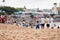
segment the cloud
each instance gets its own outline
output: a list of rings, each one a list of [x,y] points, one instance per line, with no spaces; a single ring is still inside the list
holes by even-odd
[[[38,8],[43,9],[48,8],[48,9],[52,7],[54,2],[59,3],[60,1],[60,0],[6,0],[6,2],[4,4],[7,6],[19,7],[23,7],[26,6],[28,8]],[[0,4],[0,5],[4,3],[1,2],[3,0],[0,0]]]

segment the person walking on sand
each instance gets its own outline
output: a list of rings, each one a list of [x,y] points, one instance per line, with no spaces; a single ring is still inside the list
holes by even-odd
[[[40,29],[39,21],[37,21],[36,29]]]
[[[43,16],[40,21],[41,21],[41,28],[44,28],[45,24],[45,18]]]
[[[52,16],[50,16],[49,23],[50,23],[50,27],[54,27],[54,21],[53,23],[54,20]]]
[[[19,18],[17,18],[16,21],[16,25],[19,26]]]
[[[47,16],[45,20],[46,27],[49,28],[50,26],[50,22],[49,24],[50,19],[49,21],[49,16]]]
[[[40,29],[39,24],[37,24],[36,27],[36,29]]]

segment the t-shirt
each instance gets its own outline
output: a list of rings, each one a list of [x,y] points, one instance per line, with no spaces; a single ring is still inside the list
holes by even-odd
[[[50,19],[50,23],[53,23],[53,20],[55,19],[51,18]]]
[[[45,23],[45,18],[41,18],[41,23]]]
[[[50,18],[49,24],[50,22],[51,27],[54,27],[53,19],[54,20],[53,18]]]
[[[45,23],[49,23],[49,18],[46,18],[45,21]]]

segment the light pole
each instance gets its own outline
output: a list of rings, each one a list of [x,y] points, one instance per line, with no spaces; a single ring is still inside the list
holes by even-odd
[[[5,4],[5,0],[2,0],[2,5],[4,8]]]

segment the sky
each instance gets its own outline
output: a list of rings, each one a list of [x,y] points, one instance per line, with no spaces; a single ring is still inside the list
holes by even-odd
[[[22,7],[26,6],[26,8],[31,9],[29,8],[33,8],[46,9],[51,9],[53,7],[53,3],[58,3],[59,6],[60,0],[5,0],[5,3],[2,2],[2,0],[0,0],[0,7],[2,5],[14,7],[16,8],[17,7]]]

